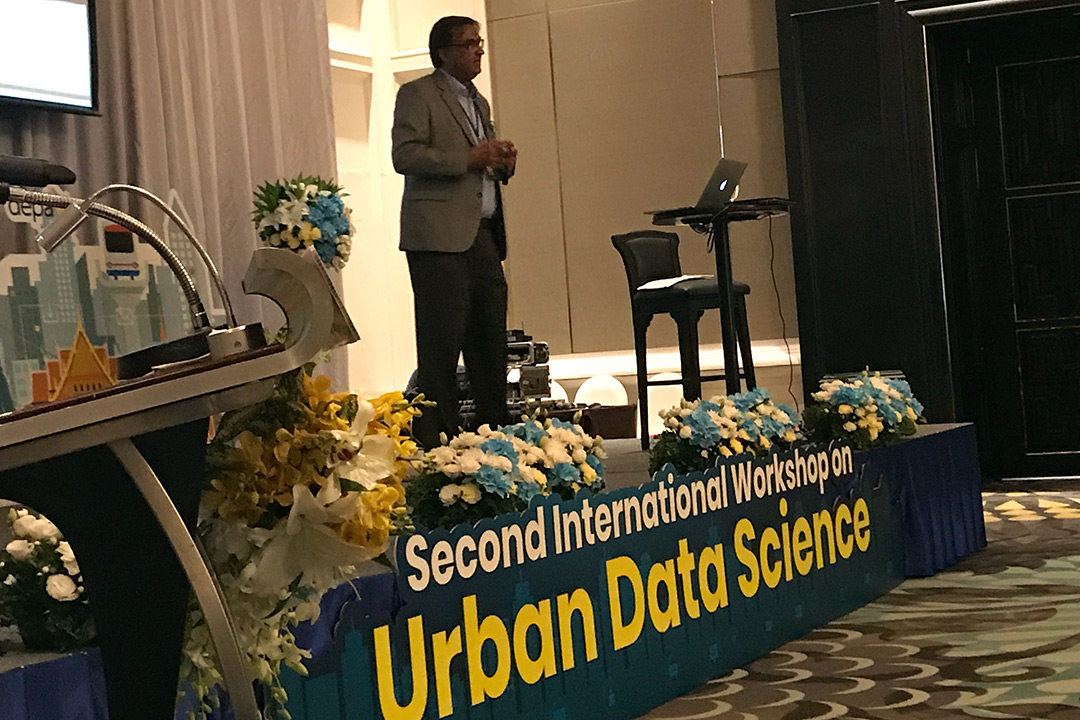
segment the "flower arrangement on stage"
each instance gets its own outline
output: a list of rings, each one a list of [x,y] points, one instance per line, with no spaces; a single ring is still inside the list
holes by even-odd
[[[29,650],[64,652],[92,644],[95,634],[91,611],[83,589],[81,572],[71,547],[51,521],[26,509],[11,509],[7,514],[13,537],[0,554],[0,624],[17,626],[25,648]]]
[[[296,645],[291,626],[318,617],[320,597],[329,589],[353,577],[357,566],[384,553],[391,535],[408,528],[402,479],[417,448],[407,433],[413,417],[420,413],[417,405],[395,392],[365,402],[354,394],[330,392],[328,377],[311,378],[307,369],[279,376],[274,394],[261,404],[225,415],[207,453],[207,484],[201,502],[198,534],[221,583],[242,649],[248,653],[249,675],[261,683],[264,712],[267,718],[287,717],[284,691],[278,678],[283,665],[304,674],[303,661],[310,654]],[[182,676],[200,700],[200,714],[211,711],[215,696],[210,690],[222,681],[205,621],[193,603],[185,643]]]
[[[905,380],[882,377],[879,372],[871,373],[867,370],[860,376],[846,382],[839,379],[821,381],[820,390],[811,395],[813,401],[804,412],[805,430],[808,439],[817,442],[827,442],[834,439],[845,439],[862,449],[914,434],[917,423],[924,422],[922,404],[914,398],[909,384]]]
[[[302,176],[290,180],[267,182],[255,191],[253,217],[261,240],[268,246],[284,248],[302,252],[312,246],[324,263],[340,268],[348,261],[351,250],[351,239],[355,230],[350,218],[352,210],[343,203],[344,194],[338,185],[318,177]]]
[[[681,473],[700,471],[713,466],[719,457],[728,457],[747,452],[760,456],[776,446],[788,446],[800,438],[800,419],[797,412],[785,404],[774,404],[767,389],[758,388],[747,392],[729,396],[717,396],[707,400],[681,401],[679,405],[658,413],[664,421],[665,430],[651,447],[649,470],[652,474],[669,462]]]
[[[548,418],[543,423],[532,417],[521,422],[494,430],[485,425],[476,432],[461,433],[425,455],[415,463],[418,474],[407,485],[410,514],[414,522],[423,526],[448,528],[504,513],[524,511],[533,497],[555,494],[571,499],[582,487],[596,493],[604,488],[604,451],[602,438],[588,435],[578,423]]]

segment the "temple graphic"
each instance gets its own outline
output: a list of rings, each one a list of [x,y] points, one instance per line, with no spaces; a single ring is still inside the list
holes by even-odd
[[[77,326],[74,342],[71,347],[60,350],[58,359],[46,360],[46,370],[32,373],[32,402],[37,403],[61,400],[104,389],[116,384],[117,360],[109,355],[105,347],[92,345],[80,321]]]

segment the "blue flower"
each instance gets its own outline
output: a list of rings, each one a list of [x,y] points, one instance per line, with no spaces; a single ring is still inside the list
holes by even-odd
[[[721,431],[709,415],[705,403],[701,403],[683,420],[683,424],[691,428],[691,436],[688,441],[697,447],[706,448],[715,445],[721,438]]]
[[[787,414],[791,421],[791,425],[794,426],[800,424],[801,419],[798,412],[786,404],[780,403],[776,407]]]
[[[732,400],[737,409],[742,412],[746,412],[760,403],[770,399],[770,395],[767,389],[763,388],[756,388],[752,390],[732,396]]]
[[[327,240],[325,234],[321,238],[314,241],[314,246],[317,253],[323,262],[328,264],[333,261],[337,254],[337,247],[336,243],[333,239]]]
[[[786,430],[785,426],[777,420],[768,416],[761,417],[762,425],[761,429],[763,434],[771,439],[779,438]]]
[[[504,498],[507,497],[511,487],[509,480],[504,474],[495,468],[490,466],[484,465],[472,476],[478,484],[485,489]]]
[[[515,436],[532,445],[539,446],[541,440],[548,435],[543,426],[538,422],[534,420],[527,420],[517,424],[499,428],[500,431],[506,434]]]
[[[493,438],[489,438],[480,444],[479,448],[485,452],[505,457],[515,464],[518,462],[518,455],[513,445],[510,441]]]
[[[884,381],[902,395],[903,401],[898,401],[898,409],[906,418],[906,407],[909,406],[915,411],[917,415],[922,416],[925,407],[914,397],[909,384],[905,381],[900,379],[887,379]],[[904,407],[900,407],[901,403]]]
[[[913,399],[913,394],[909,384],[906,380],[891,378],[886,378],[885,381],[888,385],[899,391],[904,398],[909,399]]]
[[[746,432],[751,442],[753,442],[757,440],[761,434],[761,430],[752,419],[746,418],[739,427]]]
[[[333,243],[338,236],[348,234],[349,228],[349,222],[343,211],[344,205],[340,197],[335,194],[319,195],[315,201],[309,205],[307,216],[309,222],[320,229],[323,238]]]
[[[605,469],[601,460],[594,455],[590,454],[586,456],[586,462],[596,473],[598,479],[602,479],[605,473]]]
[[[558,418],[552,418],[551,423],[552,427],[570,430],[576,434],[580,434],[578,430],[573,423],[562,420]]]
[[[891,427],[898,425],[906,416],[906,406],[902,399],[887,399],[884,406],[879,405],[879,413],[883,418],[884,423]]]
[[[568,486],[576,482],[580,482],[581,478],[580,470],[573,463],[557,463],[551,468],[546,470],[546,473],[552,486]]]
[[[314,224],[320,222],[333,220],[343,213],[344,205],[340,197],[332,193],[330,194],[321,194],[316,197],[314,202],[310,203],[308,213],[310,221]]]
[[[859,389],[853,386],[843,385],[834,390],[829,399],[834,405],[847,404],[854,406],[861,405],[864,395]]]
[[[717,412],[722,414],[722,407],[719,405],[709,400],[701,400],[696,407],[706,412],[711,411]]]
[[[541,494],[541,489],[539,485],[531,481],[521,480],[517,484],[515,494],[526,503],[530,502],[532,498]]]

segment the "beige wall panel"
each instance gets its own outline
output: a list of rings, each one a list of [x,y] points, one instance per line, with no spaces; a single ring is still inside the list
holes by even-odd
[[[751,336],[754,341],[760,340],[798,337],[797,317],[794,296],[795,292],[790,237],[790,223],[787,215],[772,219],[771,229],[773,260],[770,272],[770,220],[739,223],[731,227],[733,276],[751,286],[747,307]],[[772,276],[774,271],[781,300],[778,304]]]
[[[487,0],[486,12],[489,24],[494,20],[500,20],[532,14],[545,13],[547,9],[546,0]]]
[[[785,196],[787,192],[787,178],[779,79],[779,71],[767,71],[739,77],[723,77],[719,78],[720,108],[724,132],[725,151],[727,155],[750,163],[740,183],[740,197],[745,198],[760,196]]]
[[[333,25],[339,25],[353,29],[359,29],[361,22],[361,16],[363,0],[326,0],[327,21]]]
[[[625,274],[609,236],[649,226],[643,211],[659,207],[694,204],[719,154],[718,125],[709,0],[627,0],[550,13],[556,110],[569,287],[573,351],[586,352],[633,348],[632,331]],[[710,266],[699,238],[687,236],[683,243],[684,269],[688,272],[708,270]],[[658,322],[649,344],[674,344],[674,333],[669,323]]]
[[[337,143],[338,170],[365,171],[370,168],[369,151],[369,131],[372,94],[372,80],[369,74],[331,66],[331,75],[334,99],[334,120]]]
[[[391,4],[391,9],[397,53],[414,49],[427,48],[430,30],[435,21],[444,16],[451,15],[472,16],[470,12],[472,3],[467,0],[395,0]]]
[[[787,196],[787,182],[778,71],[765,71],[748,75],[720,78],[720,101],[724,130],[725,150],[728,155],[748,162],[749,166],[740,185],[740,197]],[[772,237],[775,250],[772,273],[769,264],[769,222],[763,221],[736,223],[731,229],[733,272],[736,278],[750,284],[752,292],[748,306],[751,335],[755,339],[778,338],[782,335],[781,319],[773,289],[773,271],[783,303],[782,308],[788,337],[796,337],[794,281],[789,220],[785,217],[772,221]]]
[[[713,18],[716,40],[716,63],[719,76],[739,74],[768,69],[777,69],[779,65],[778,57],[775,3],[769,0],[716,0],[713,6]]]
[[[353,52],[363,52],[367,50],[365,39],[360,31],[363,0],[327,0],[326,5],[329,27],[329,42],[332,49],[338,50],[347,49]]]
[[[554,353],[570,352],[569,310],[560,190],[559,165],[546,15],[533,15],[490,22],[488,28],[495,70],[492,78],[496,129],[500,135],[514,142],[520,154],[515,176],[504,189],[508,243],[507,275],[510,286],[511,307],[508,321],[511,327],[521,327],[537,339],[547,341]]]

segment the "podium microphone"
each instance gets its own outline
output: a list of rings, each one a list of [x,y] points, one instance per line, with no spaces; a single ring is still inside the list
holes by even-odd
[[[4,155],[0,155],[0,183],[29,187],[44,187],[48,185],[67,185],[76,182],[76,174],[65,166],[49,163],[41,159],[26,158]]]

